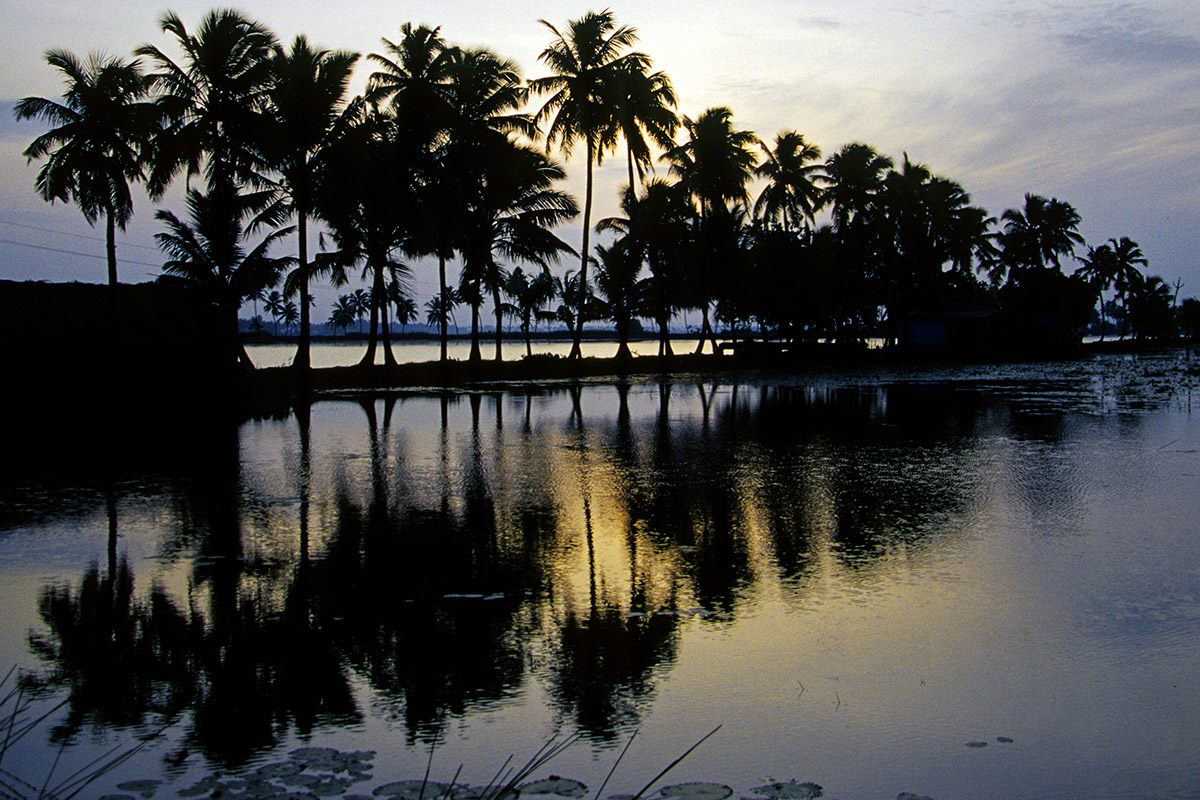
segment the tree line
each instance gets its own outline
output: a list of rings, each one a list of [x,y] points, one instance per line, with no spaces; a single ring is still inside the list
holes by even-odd
[[[1080,214],[1066,201],[1027,193],[1021,206],[991,218],[959,184],[904,156],[898,163],[865,143],[848,143],[827,157],[798,131],[782,131],[771,143],[737,127],[725,106],[681,118],[671,80],[635,47],[637,34],[607,11],[588,13],[561,28],[542,20],[551,41],[539,56],[549,75],[525,81],[516,64],[487,49],[454,46],[434,27],[407,23],[364,61],[372,67],[363,94],[349,96],[350,79],[360,55],[314,47],[303,34],[283,44],[265,26],[232,10],[213,10],[192,30],[170,12],[160,22],[180,54],[177,60],[153,44],[138,47],[130,59],[49,51],[46,58],[67,84],[61,100],[27,97],[15,106],[18,119],[37,118],[50,125],[24,152],[28,160],[45,159],[35,181],[42,198],[75,203],[91,225],[104,218],[109,283],[117,283],[115,235],[133,216],[132,184],[141,183],[156,203],[181,176],[185,182],[186,219],[160,208],[163,280],[181,281],[209,292],[236,329],[238,308],[248,299],[272,299],[275,321],[298,316],[297,369],[309,368],[313,281],[344,286],[357,276],[368,284],[356,309],[333,308],[331,324],[370,317],[365,363],[374,363],[378,346],[391,364],[390,319],[406,324],[418,313],[411,285],[413,259],[437,260],[439,291],[424,307],[447,355],[448,324],[457,305],[471,309],[471,360],[481,360],[482,309],[492,303],[497,361],[506,315],[526,333],[541,319],[558,319],[572,330],[571,357],[579,357],[583,324],[606,319],[615,326],[623,359],[636,319],[657,326],[661,355],[671,353],[671,321],[687,310],[701,314],[699,348],[715,347],[718,327],[792,340],[862,341],[868,335],[898,340],[902,320],[912,312],[999,306],[1076,331],[1090,322],[1099,300],[1101,335],[1110,316],[1142,336],[1174,336],[1176,298],[1162,278],[1144,276],[1147,258],[1127,236],[1089,247],[1079,234]],[[592,222],[594,170],[609,155],[624,158],[627,173],[618,215]],[[565,168],[551,154],[571,155],[578,146],[585,151],[586,179],[582,204],[561,188]],[[582,216],[582,246],[576,251],[554,231]],[[271,249],[294,236],[296,255],[273,256]],[[320,252],[308,253],[311,225],[320,228]],[[562,259],[572,259],[563,275],[549,272]],[[609,236],[592,248],[592,232]]]

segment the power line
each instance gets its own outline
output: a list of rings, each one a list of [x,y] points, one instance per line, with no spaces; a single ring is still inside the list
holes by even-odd
[[[106,260],[106,256],[69,250],[42,245],[21,242],[4,238],[0,238],[0,244],[6,244],[62,254],[66,254],[99,260]],[[121,258],[119,262],[125,264],[161,268],[162,264],[158,263],[144,262],[126,259]]]
[[[36,231],[51,233],[83,239],[90,241],[103,242],[107,241],[102,237],[93,236],[33,225],[5,220],[0,220],[0,224],[4,224]],[[121,247],[132,247],[150,250],[158,252],[158,247],[130,242],[122,242]]]

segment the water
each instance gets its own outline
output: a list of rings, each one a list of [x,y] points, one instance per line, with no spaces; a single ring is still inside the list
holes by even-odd
[[[366,344],[362,342],[323,342],[312,344],[310,356],[311,364],[317,368],[356,365],[366,352]],[[296,345],[290,343],[248,344],[245,349],[256,367],[274,367],[290,365],[295,357]],[[404,340],[392,346],[393,354],[400,363],[415,363],[437,361],[440,357],[440,344],[435,341],[418,341]],[[572,342],[568,339],[535,341],[531,348],[534,355],[546,355],[569,356]],[[581,342],[581,351],[584,357],[610,358],[616,354],[617,344],[612,341],[585,340]],[[447,356],[453,360],[465,361],[470,357],[470,340],[454,339],[448,345]],[[518,360],[526,355],[525,343],[507,339],[501,344],[505,360]],[[629,342],[631,352],[635,355],[656,355],[658,351],[657,339]],[[672,347],[675,353],[693,353],[697,343],[695,338],[672,338]],[[494,359],[494,338],[485,337],[481,341],[481,350],[485,359]],[[376,353],[375,363],[383,364],[384,358],[381,342]]]
[[[1200,522],[1200,426],[1192,408],[1200,383],[1172,353],[1055,364],[837,372],[743,378],[544,385],[522,392],[327,398],[281,418],[232,423],[190,417],[144,425],[29,430],[13,444],[0,496],[0,656],[64,707],[4,758],[3,768],[42,778],[62,740],[66,765],[165,725],[165,734],[95,786],[96,797],[133,776],[165,779],[161,798],[207,774],[241,775],[306,744],[375,752],[373,778],[358,789],[423,774],[432,747],[434,779],[486,783],[510,754],[520,763],[558,732],[583,738],[534,777],[565,774],[597,789],[632,734],[638,733],[605,792],[634,792],[718,724],[721,729],[674,769],[665,782],[722,781],[741,795],[771,780],[817,781],[831,798],[877,798],[912,792],[938,798],[1200,798]]]

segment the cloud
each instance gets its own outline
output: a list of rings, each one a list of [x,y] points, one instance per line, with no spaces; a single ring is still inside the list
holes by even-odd
[[[1098,26],[1065,34],[1060,39],[1089,61],[1107,62],[1124,65],[1162,67],[1193,67],[1200,62],[1200,39],[1160,30],[1143,29],[1139,30],[1123,29],[1112,26]]]
[[[798,26],[803,29],[811,29],[829,31],[841,30],[845,27],[845,23],[835,18],[823,16],[807,16],[797,20]]]

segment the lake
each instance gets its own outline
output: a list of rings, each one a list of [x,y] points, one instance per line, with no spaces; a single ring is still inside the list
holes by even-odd
[[[1036,364],[894,368],[531,385],[521,390],[329,395],[274,418],[239,420],[193,413],[100,422],[11,422],[0,497],[0,656],[48,718],[7,749],[0,768],[48,787],[104,752],[123,753],[152,731],[160,734],[80,796],[213,796],[218,775],[222,797],[264,796],[266,778],[311,796],[364,795],[406,778],[486,785],[511,756],[518,767],[548,741],[579,737],[531,777],[567,776],[606,796],[636,792],[711,731],[718,729],[653,787],[703,780],[732,786],[736,796],[813,796],[811,787],[762,788],[790,780],[820,784],[826,798],[892,798],[905,791],[934,798],[1200,798],[1200,412],[1200,372],[1176,351]]]

